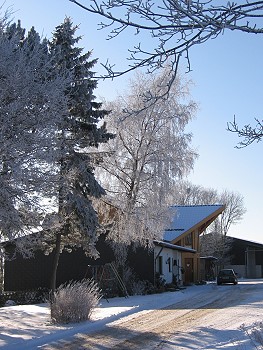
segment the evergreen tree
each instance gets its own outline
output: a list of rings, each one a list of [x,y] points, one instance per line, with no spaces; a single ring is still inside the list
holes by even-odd
[[[7,24],[0,20],[0,49],[1,53],[0,68],[0,121],[1,125],[0,138],[0,238],[10,240],[27,234],[28,240],[33,239],[29,233],[38,229],[46,212],[43,202],[43,196],[52,196],[53,170],[49,165],[51,159],[55,159],[55,128],[54,121],[57,123],[63,110],[67,110],[66,98],[59,92],[67,87],[67,80],[58,74],[54,75],[53,70],[54,64],[49,53],[47,42],[41,40],[39,35],[33,29],[26,35],[20,23]],[[24,250],[25,246],[20,240],[19,250],[23,253],[31,253]]]
[[[99,198],[105,192],[94,177],[94,165],[100,160],[96,148],[113,136],[106,131],[106,125],[101,122],[109,112],[101,108],[101,103],[96,102],[93,93],[97,85],[97,81],[93,79],[94,73],[90,70],[95,66],[96,60],[90,60],[91,52],[82,53],[83,49],[75,46],[81,38],[75,35],[78,26],[74,26],[69,18],[65,18],[64,22],[56,27],[50,46],[51,53],[56,59],[56,68],[60,71],[66,69],[72,72],[72,79],[64,91],[68,101],[68,111],[63,117],[62,124],[58,125],[58,133],[60,145],[59,175],[58,198],[58,212],[57,229],[52,229],[54,244],[48,248],[54,250],[54,266],[51,281],[51,290],[56,289],[56,273],[60,252],[64,249],[73,249],[81,246],[89,256],[96,256],[95,244],[99,234],[99,226],[97,213],[93,207],[92,198]]]

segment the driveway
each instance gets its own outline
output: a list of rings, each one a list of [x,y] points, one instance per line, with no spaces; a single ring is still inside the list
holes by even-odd
[[[142,311],[110,323],[102,330],[87,334],[83,333],[75,335],[71,340],[63,341],[41,348],[47,350],[61,349],[68,350],[87,349],[98,350],[107,349],[132,350],[154,349],[163,350],[174,349],[178,350],[195,349],[238,349],[242,350],[255,348],[248,336],[240,328],[241,324],[248,325],[250,330],[252,324],[257,321],[263,321],[263,280],[241,282],[237,285],[224,285],[218,286],[214,283],[202,289],[202,293],[198,293],[187,299],[179,301],[160,309]]]

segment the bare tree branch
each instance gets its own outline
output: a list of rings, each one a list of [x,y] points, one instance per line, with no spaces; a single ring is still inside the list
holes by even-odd
[[[129,65],[120,71],[107,61],[103,66],[106,70],[106,74],[102,78],[113,78],[121,76],[138,68],[144,68],[149,74],[161,68],[170,66],[170,80],[164,93],[168,93],[177,73],[180,58],[186,58],[187,71],[191,71],[190,56],[190,49],[194,46],[216,38],[227,30],[241,32],[249,34],[263,34],[263,1],[255,1],[243,0],[236,2],[213,0],[94,0],[69,0],[78,6],[91,13],[99,16],[103,19],[99,24],[99,28],[108,30],[108,40],[115,38],[130,29],[134,30],[134,34],[137,35],[139,43],[128,51],[130,55],[128,59]],[[256,120],[257,124],[254,128],[249,124],[240,129],[235,120],[228,125],[228,130],[235,133],[243,139],[236,148],[246,147],[255,141],[259,142],[262,138],[263,130],[262,121]],[[152,102],[159,100],[160,96],[149,96]]]
[[[263,136],[263,119],[261,122],[260,120],[255,118],[256,124],[255,128],[250,125],[244,125],[241,129],[236,122],[236,121],[235,117],[233,122],[227,124],[227,130],[231,132],[236,133],[239,137],[243,139],[243,140],[239,142],[236,148],[242,148],[246,147],[250,145],[254,142],[259,142],[262,140]]]
[[[113,78],[124,74],[140,67],[146,67],[151,72],[161,67],[167,62],[172,62],[175,67],[179,59],[184,54],[188,63],[188,70],[190,70],[189,50],[192,46],[203,43],[208,40],[214,38],[228,30],[237,31],[254,34],[263,34],[262,22],[259,21],[263,16],[263,1],[255,1],[229,2],[220,4],[219,1],[207,0],[186,1],[184,0],[162,0],[158,1],[148,0],[95,0],[85,1],[69,0],[90,13],[100,16],[105,20],[99,23],[99,29],[109,29],[108,39],[112,39],[118,36],[128,28],[135,28],[135,34],[148,33],[154,42],[152,51],[144,50],[141,43],[129,50],[130,54],[129,60],[131,63],[127,69],[122,71],[114,70],[114,67],[107,62],[104,66],[107,70],[107,74],[104,78],[108,77]]]

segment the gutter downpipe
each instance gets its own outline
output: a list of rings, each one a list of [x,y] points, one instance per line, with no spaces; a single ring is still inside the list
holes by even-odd
[[[154,288],[156,285],[156,262],[161,253],[163,249],[163,247],[161,247],[161,248],[157,255],[154,259]]]

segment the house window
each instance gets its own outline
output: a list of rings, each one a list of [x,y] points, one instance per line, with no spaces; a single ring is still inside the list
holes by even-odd
[[[171,266],[172,266],[171,260],[170,256],[167,260],[168,267],[168,271],[171,272],[172,270]]]
[[[185,238],[185,245],[187,246],[191,246],[192,248],[192,232],[188,234]]]
[[[163,257],[161,256],[159,256],[158,261],[158,269],[160,274],[163,274]]]

